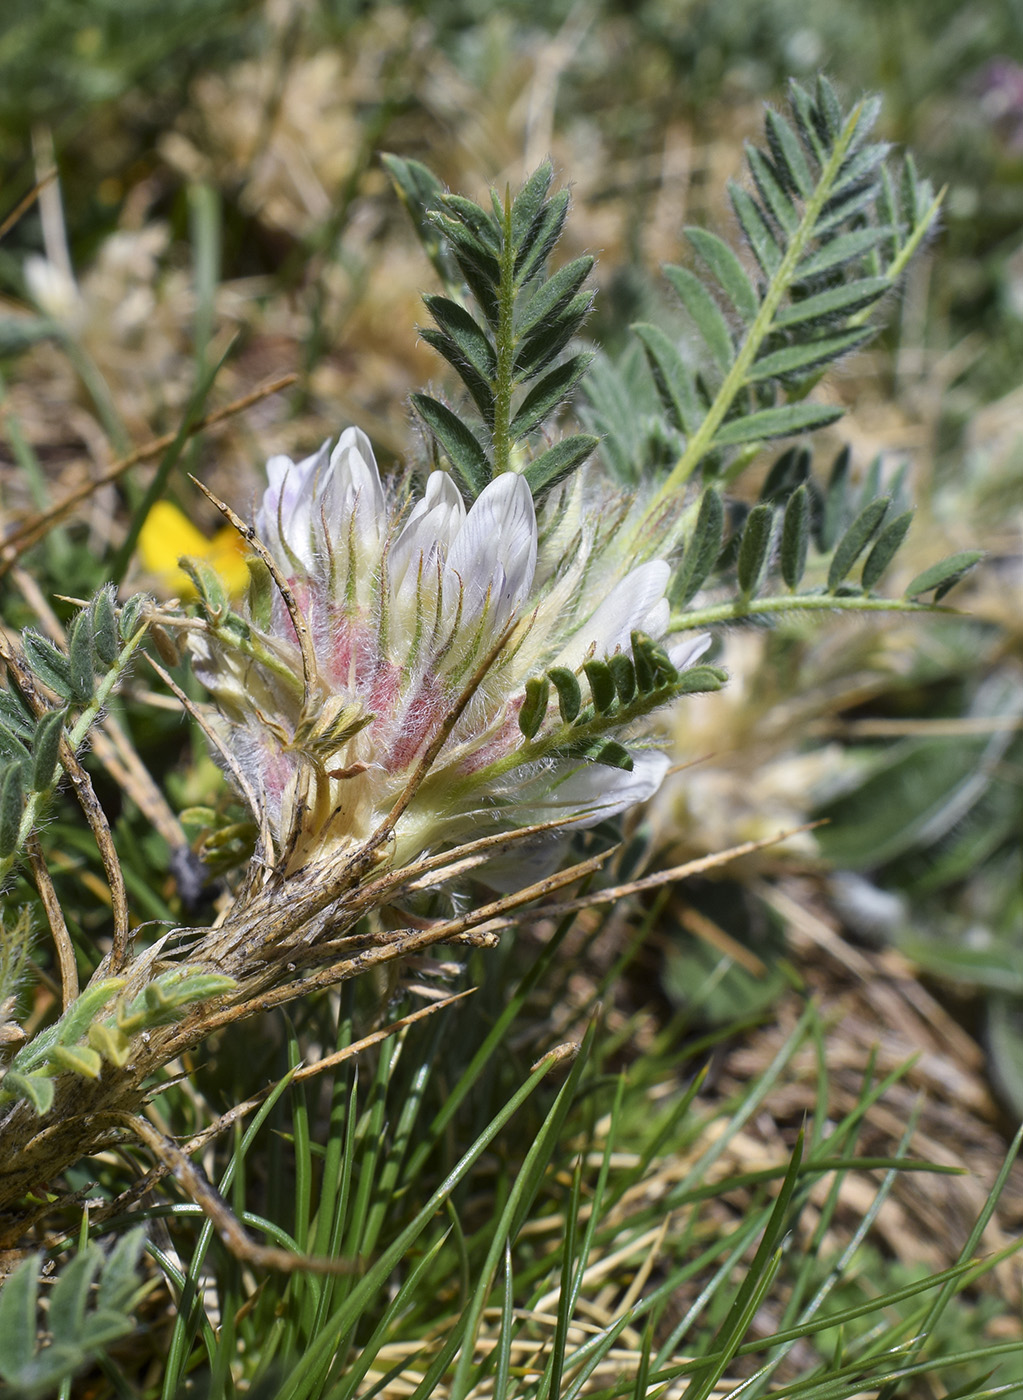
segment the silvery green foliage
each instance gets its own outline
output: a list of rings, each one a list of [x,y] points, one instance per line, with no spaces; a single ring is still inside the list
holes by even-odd
[[[22,632],[20,653],[6,657],[8,685],[0,690],[0,882],[7,875],[40,820],[63,772],[60,754],[62,741],[77,754],[116,686],[123,678],[146,628],[143,614],[147,600],[140,595],[117,608],[112,587],[105,587],[82,609],[70,627],[66,651],[32,629]]]
[[[580,416],[593,435],[571,434],[530,461],[528,441],[517,445],[515,465],[539,492],[574,470],[599,440],[602,462],[625,489],[654,494],[642,524],[650,554],[675,558],[672,625],[681,627],[764,618],[796,608],[909,608],[928,595],[936,603],[982,556],[974,550],[937,563],[913,580],[900,603],[879,600],[876,589],[906,537],[912,517],[903,482],[883,483],[876,463],[857,492],[851,490],[849,453],[842,453],[826,481],[816,481],[808,450],[791,449],[776,463],[754,508],[731,497],[730,488],[771,439],[805,436],[838,420],[842,407],[807,399],[826,367],[865,344],[877,330],[869,315],[895,286],[934,222],[939,202],[908,156],[897,163],[886,143],[870,140],[880,101],[866,98],[846,114],[826,78],[811,92],[792,82],[787,116],[768,110],[763,147],[747,146],[748,180],[728,188],[744,247],[737,251],[715,233],[697,227],[683,230],[692,263],[663,268],[684,325],[681,336],[653,323],[634,324],[635,346],[617,363],[572,348],[592,300],[583,286],[593,260],[578,258],[548,276],[546,265],[568,211],[565,193],[549,200],[550,168],[543,165],[514,200],[492,198],[492,210],[446,193],[424,166],[390,157],[387,164],[448,295],[426,300],[437,326],[422,333],[457,372],[482,422],[421,394],[413,399],[437,445],[472,492],[510,461],[505,420],[495,407],[538,335],[546,390],[528,391],[540,414],[512,413],[533,432],[557,413],[573,384],[585,390]]]
[[[0,1290],[0,1378],[20,1400],[33,1400],[53,1393],[59,1385],[116,1340],[131,1333],[136,1325],[132,1314],[146,1289],[137,1271],[145,1241],[145,1230],[138,1227],[121,1238],[107,1256],[95,1242],[89,1242],[62,1268],[47,1295],[45,1330],[41,1337],[38,1328],[39,1280],[43,1257],[40,1253],[26,1258],[6,1280]]]

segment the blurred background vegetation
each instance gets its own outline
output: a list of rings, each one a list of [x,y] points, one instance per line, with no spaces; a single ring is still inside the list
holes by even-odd
[[[1023,622],[1020,561],[1023,474],[1023,3],[1019,0],[655,0],[435,1],[387,5],[344,0],[5,0],[0,18],[0,219],[56,164],[60,176],[0,240],[0,487],[6,524],[98,473],[133,446],[178,426],[199,382],[223,358],[207,403],[224,404],[278,373],[297,371],[297,386],[188,444],[168,480],[168,495],[210,535],[218,525],[186,481],[190,469],[243,512],[273,451],[305,452],[349,421],[362,425],[391,466],[413,455],[407,393],[442,377],[442,363],[414,332],[432,276],[378,157],[381,150],[425,160],[449,186],[478,197],[487,184],[515,184],[548,153],[574,193],[564,257],[596,252],[599,298],[588,332],[604,348],[593,374],[628,388],[635,357],[625,334],[632,320],[670,319],[657,265],[679,257],[682,224],[699,222],[735,238],[723,188],[786,79],[826,71],[846,96],[882,92],[881,135],[914,151],[919,168],[947,190],[940,231],[916,263],[884,334],[832,376],[831,391],[849,413],[817,446],[822,471],[848,441],[857,484],[880,452],[886,474],[906,464],[920,508],[903,567],[977,544],[989,554],[977,576],[950,599],[963,614],[922,623],[796,622],[728,637],[729,690],[682,707],[675,736],[680,763],[695,763],[667,787],[632,837],[631,859],[670,864],[822,815],[830,825],[670,898],[618,991],[621,1029],[642,1009],[689,1032],[747,1024],[720,1070],[726,1087],[747,1059],[762,1066],[807,989],[832,1006],[839,1054],[924,1052],[916,1082],[934,1097],[933,1141],[980,1144],[969,1165],[987,1174],[1009,1117],[1023,1113]],[[98,492],[82,520],[46,540],[26,561],[44,593],[85,594],[107,575],[149,477]],[[171,716],[135,736],[178,808],[225,801],[209,760],[184,761]],[[118,820],[135,845],[133,891],[148,917],[181,917],[169,852],[128,804]],[[98,926],[105,914],[71,829],[66,834],[81,927]],[[644,442],[643,404],[627,396],[603,453]],[[6,616],[29,620],[18,589],[8,589]],[[779,1119],[790,1127],[804,1100],[796,1092]],[[1017,1185],[1008,1221],[1020,1222],[1023,1190]],[[171,585],[135,566],[140,586]]]

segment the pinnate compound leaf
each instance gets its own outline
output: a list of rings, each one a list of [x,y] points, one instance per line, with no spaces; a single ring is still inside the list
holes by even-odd
[[[958,552],[930,566],[914,578],[905,591],[906,598],[913,598],[933,590],[937,602],[983,558],[983,551],[971,550]]]
[[[837,544],[828,572],[827,586],[828,592],[834,592],[846,577],[861,554],[879,529],[891,503],[888,497],[882,497],[873,501],[861,511]]]
[[[885,524],[864,563],[861,576],[861,582],[864,589],[869,591],[878,582],[892,561],[905,538],[913,517],[913,510],[908,510]]]
[[[714,446],[733,446],[810,431],[826,426],[841,417],[844,410],[838,406],[798,402],[764,410],[724,423],[714,436]]]
[[[446,406],[430,396],[417,393],[412,395],[413,405],[431,432],[472,497],[479,496],[491,479],[490,463],[481,445],[469,428]]]

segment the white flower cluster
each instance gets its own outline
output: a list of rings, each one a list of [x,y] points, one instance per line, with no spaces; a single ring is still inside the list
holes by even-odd
[[[527,736],[519,724],[528,680],[556,670],[581,674],[585,663],[628,653],[634,632],[663,640],[669,617],[667,562],[617,563],[612,542],[623,508],[612,499],[593,504],[580,482],[538,521],[528,483],[513,471],[491,481],[468,510],[451,476],[435,470],[418,500],[384,490],[367,436],[350,427],[335,444],[296,464],[281,456],[268,462],[269,483],[255,521],[255,532],[276,561],[310,636],[316,675],[304,675],[292,614],[277,590],[262,614],[250,603],[243,637],[214,627],[189,634],[195,670],[217,701],[224,719],[224,738],[265,808],[275,840],[307,857],[355,847],[375,830],[460,705],[461,710],[398,829],[394,859],[408,859],[442,842],[558,819],[587,826],[645,800],[659,787],[670,761],[633,734],[635,715],[626,707],[604,727],[626,746],[618,767],[567,751],[564,717],[556,707]],[[663,646],[674,673],[692,665],[709,645],[708,637]]]

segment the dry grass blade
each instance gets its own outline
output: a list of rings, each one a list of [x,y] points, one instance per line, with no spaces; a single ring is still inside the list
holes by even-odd
[[[39,197],[43,190],[57,178],[57,169],[53,168],[43,175],[5,218],[0,223],[0,240],[4,237],[30,209]]]
[[[29,838],[26,848],[33,875],[54,941],[61,981],[62,1010],[66,1011],[79,995],[79,983],[74,950],[56,891],[37,836],[33,834]]]
[[[290,1073],[290,1082],[309,1080],[354,1058],[416,1023],[473,995],[476,988],[468,989],[421,1008],[312,1063],[300,1066]],[[276,1085],[269,1085],[261,1091],[222,1114],[193,1136],[181,1150],[190,1157],[257,1108],[275,1089]],[[91,1217],[95,1223],[102,1223],[119,1215],[151,1190],[156,1184],[174,1171],[174,1166],[162,1160],[127,1190],[113,1200],[94,1210]]]
[[[117,1114],[110,1117],[129,1131],[163,1161],[189,1196],[213,1224],[221,1240],[235,1257],[248,1264],[288,1273],[301,1272],[335,1275],[351,1272],[353,1266],[347,1261],[329,1257],[294,1254],[277,1247],[260,1245],[250,1238],[227,1203],[201,1170],[192,1162],[187,1154],[144,1119],[134,1114]]]
[[[46,510],[36,514],[11,531],[0,547],[0,576],[7,572],[21,555],[41,539],[68,514],[102,487],[116,481],[135,465],[158,456],[172,446],[178,437],[178,432],[169,432],[132,451],[80,487],[70,492],[58,503]],[[298,377],[296,373],[288,373],[275,379],[196,421],[186,432],[189,438],[234,416],[295,383]]]

